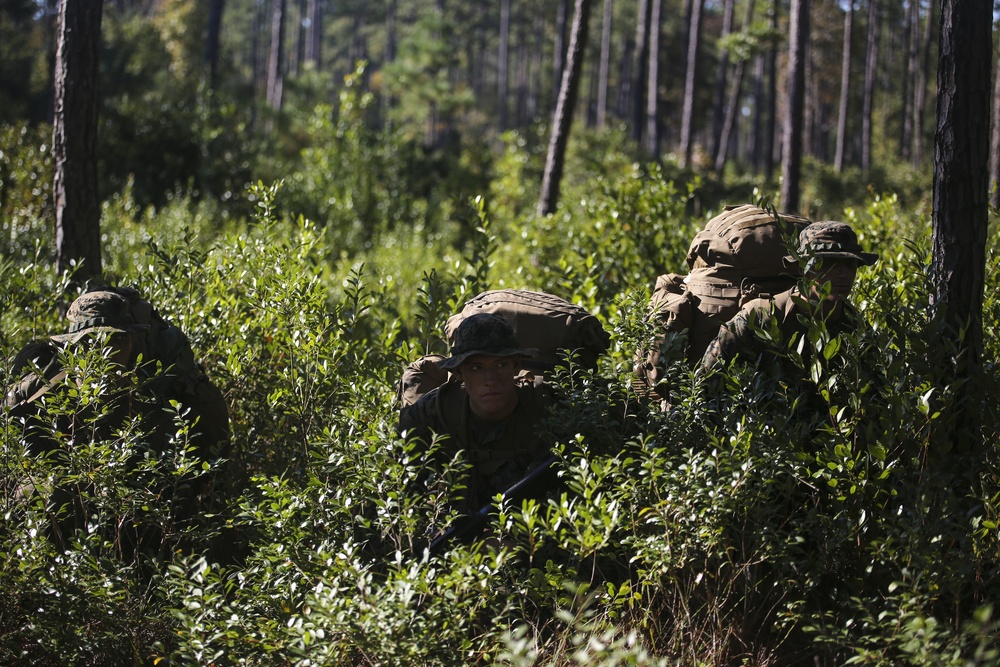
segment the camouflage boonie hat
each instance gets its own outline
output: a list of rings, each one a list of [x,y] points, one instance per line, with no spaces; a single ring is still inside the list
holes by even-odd
[[[108,291],[96,291],[82,295],[71,304],[67,314],[70,324],[68,333],[51,336],[53,340],[62,343],[75,343],[91,333],[135,333],[147,331],[147,327],[136,323],[131,314],[128,299],[114,292]]]
[[[511,325],[504,317],[490,313],[477,313],[464,319],[454,332],[449,357],[437,362],[439,368],[450,369],[458,367],[469,357],[475,355],[502,356],[535,356],[538,351],[532,348],[520,348]]]
[[[855,260],[862,264],[869,266],[875,263],[878,258],[877,254],[863,251],[858,241],[856,233],[848,224],[837,221],[822,221],[812,223],[800,232],[799,238],[798,251],[799,256],[809,259],[825,257]],[[796,262],[796,258],[791,255],[785,256],[785,262],[791,264]]]

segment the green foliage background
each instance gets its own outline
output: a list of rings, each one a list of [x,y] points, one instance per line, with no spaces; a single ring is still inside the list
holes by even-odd
[[[173,3],[151,23],[133,19],[106,24],[104,66],[118,87],[106,89],[101,133],[104,260],[108,281],[136,286],[186,334],[229,404],[235,447],[218,470],[212,508],[192,525],[179,525],[171,505],[132,482],[134,474],[170,481],[185,472],[183,427],[175,456],[123,468],[137,432],[81,447],[71,461],[27,458],[10,412],[0,412],[0,591],[0,664],[67,665],[605,665],[741,664],[1000,665],[997,618],[1000,502],[996,453],[1000,301],[995,229],[988,246],[983,369],[961,408],[981,421],[964,441],[946,442],[962,390],[939,381],[954,358],[928,312],[929,176],[890,162],[865,175],[806,161],[806,200],[814,217],[846,219],[881,262],[861,272],[854,298],[868,327],[856,337],[832,340],[819,328],[809,335],[830,364],[816,370],[825,412],[824,426],[795,418],[798,395],[734,368],[703,384],[680,363],[669,370],[675,409],[622,424],[634,350],[652,336],[643,314],[656,275],[681,270],[691,237],[723,205],[765,198],[778,188],[753,175],[730,173],[723,179],[641,159],[622,128],[573,132],[560,210],[543,220],[533,216],[548,130],[543,123],[494,139],[477,128],[465,91],[433,79],[395,90],[392,82],[436,68],[449,55],[417,44],[436,24],[421,24],[385,81],[406,101],[385,125],[370,122],[376,102],[361,65],[348,75],[334,103],[321,96],[325,75],[311,71],[288,83],[288,103],[267,137],[251,132],[246,90],[215,99],[190,74],[195,45],[185,42],[185,3]],[[594,311],[612,334],[612,348],[596,374],[566,373],[558,419],[581,427],[576,441],[558,443],[566,491],[497,511],[494,539],[432,557],[421,549],[430,528],[450,521],[443,478],[425,479],[426,458],[396,438],[395,385],[405,363],[444,346],[442,325],[468,297],[500,286],[546,290]],[[0,128],[0,377],[9,384],[12,356],[27,342],[65,329],[62,313],[75,294],[53,267],[52,168],[45,125],[11,123]],[[90,522],[60,551],[48,538],[45,504],[10,492],[25,477],[47,486],[77,482],[93,508]],[[110,529],[132,517],[164,529],[163,545],[139,563],[120,558]],[[468,111],[461,145],[428,152],[422,139],[433,109]],[[102,391],[96,382],[52,411],[82,412]],[[97,377],[110,370],[98,354],[70,360]],[[979,467],[966,466],[972,444],[988,453]]]

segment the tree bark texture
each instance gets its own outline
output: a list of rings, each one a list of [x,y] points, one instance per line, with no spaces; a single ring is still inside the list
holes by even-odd
[[[998,183],[1000,179],[1000,57],[998,57],[996,66],[994,70],[994,81],[992,105],[992,123],[990,147],[990,166],[989,195],[990,206],[994,208],[1000,208],[1000,187]]]
[[[610,62],[612,17],[613,0],[604,0],[603,9],[600,56],[598,78],[598,88],[596,118],[596,124],[599,129],[605,127],[608,102],[608,85]]]
[[[649,53],[647,70],[646,101],[646,129],[644,139],[644,147],[646,152],[654,158],[658,158],[660,150],[659,113],[659,67],[662,0],[649,0],[650,4],[649,39]]]
[[[276,0],[272,9],[271,22],[271,31],[270,54],[268,65],[267,90],[267,101],[270,108],[275,111],[280,111],[282,104],[282,94],[284,70],[284,57],[285,41],[284,18],[286,6],[286,0]]]
[[[809,33],[809,0],[792,0],[790,14],[790,35],[789,40],[787,108],[783,133],[782,178],[780,193],[780,201],[784,210],[794,212],[799,210],[800,202],[800,182],[802,155],[805,87],[805,59]]]
[[[100,206],[97,183],[97,138],[99,105],[98,74],[103,3],[89,0],[63,0],[59,7],[59,30],[55,74],[55,108],[53,134],[53,153],[55,165],[54,186],[57,267],[60,272],[70,271],[74,283],[80,284],[102,273],[100,238]]]
[[[686,167],[690,164],[692,154],[693,136],[693,125],[695,86],[697,78],[697,56],[701,27],[701,19],[704,0],[692,0],[687,47],[687,62],[684,88],[680,142],[681,166]]]
[[[586,47],[591,0],[575,0],[575,9],[566,62],[562,77],[562,83],[554,114],[550,139],[537,211],[539,217],[554,213],[559,197],[559,189],[563,171],[565,152],[578,92],[580,78]]]
[[[869,0],[868,22],[862,118],[862,153],[861,158],[862,168],[866,173],[871,167],[872,127],[872,116],[874,105],[874,94],[879,45],[879,0]]]
[[[937,127],[935,134],[935,151],[931,274],[933,289],[933,310],[943,318],[962,350],[967,352],[970,368],[977,364],[982,348],[982,313],[987,225],[988,161],[992,50],[991,36],[992,4],[991,0],[943,0],[938,77]]]
[[[849,105],[851,60],[852,52],[851,47],[853,28],[854,0],[849,0],[845,13],[841,72],[840,93],[834,166],[838,173],[843,171],[846,146],[847,118]]]

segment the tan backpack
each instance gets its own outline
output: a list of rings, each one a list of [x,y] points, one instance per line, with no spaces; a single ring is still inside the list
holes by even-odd
[[[651,298],[649,316],[657,323],[657,334],[651,346],[637,353],[635,371],[641,385],[653,391],[661,379],[660,356],[668,334],[678,335],[684,356],[691,364],[699,361],[721,326],[738,312],[743,303],[755,298],[767,298],[792,287],[800,276],[797,266],[785,266],[784,258],[799,233],[810,222],[806,218],[773,212],[751,204],[727,207],[696,234],[687,253],[688,275],[666,274],[657,278]]]
[[[455,331],[465,318],[477,313],[490,313],[502,315],[511,323],[520,347],[538,349],[537,355],[523,360],[522,367],[537,376],[548,377],[572,352],[575,363],[590,370],[596,369],[599,357],[610,347],[610,337],[598,318],[583,308],[552,294],[525,290],[503,289],[484,292],[467,301],[460,312],[450,317],[445,324],[445,334],[450,342]],[[427,355],[407,365],[398,386],[399,407],[410,405],[430,390],[449,380],[448,372],[437,367],[434,362],[443,358],[437,355]]]

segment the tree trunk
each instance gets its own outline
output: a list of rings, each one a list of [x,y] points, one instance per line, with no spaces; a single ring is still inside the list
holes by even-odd
[[[552,91],[553,109],[560,93],[560,88],[565,66],[566,48],[566,35],[569,6],[571,0],[558,0],[554,51],[553,92]]]
[[[843,170],[846,145],[847,121],[850,91],[851,49],[854,7],[854,0],[849,0],[844,19],[844,27],[839,105],[837,129],[837,134],[834,165],[835,169],[839,174]]]
[[[935,143],[932,250],[931,264],[932,309],[957,347],[955,364],[941,381],[956,387],[955,411],[938,455],[954,466],[953,470],[973,482],[984,453],[978,427],[979,416],[973,405],[979,400],[968,381],[977,375],[982,349],[982,311],[984,294],[988,213],[988,154],[992,51],[991,37],[992,3],[988,0],[942,0],[938,81],[937,124]]]
[[[648,44],[650,4],[649,0],[638,0],[634,55],[636,64],[633,74],[633,93],[631,101],[633,120],[632,136],[638,144],[642,141],[643,132],[645,128],[645,115],[646,87],[648,75],[648,60],[649,48]]]
[[[660,150],[659,113],[659,62],[661,27],[661,18],[662,0],[649,0],[650,4],[649,39],[649,51],[647,71],[646,100],[646,129],[644,141],[644,147],[646,152],[655,159],[658,159]]]
[[[928,10],[925,24],[921,50],[923,55],[922,64],[919,75],[914,103],[914,144],[912,154],[912,166],[919,168],[923,158],[923,146],[925,118],[926,96],[927,87],[930,76],[931,49],[934,32],[933,28],[935,12],[935,0],[929,0]]]
[[[323,3],[319,0],[309,0],[308,16],[309,18],[309,36],[305,56],[306,61],[312,63],[318,72],[321,68],[322,41],[323,33]]]
[[[209,14],[206,37],[205,58],[208,71],[208,85],[210,90],[214,90],[217,83],[217,73],[221,25],[225,0],[211,0],[209,8]]]
[[[285,44],[284,17],[286,5],[286,0],[275,0],[271,18],[271,32],[270,55],[268,68],[267,91],[267,101],[270,108],[275,111],[280,111],[282,104],[283,73],[284,65],[284,52]]]
[[[598,79],[598,88],[596,118],[596,124],[599,129],[606,126],[606,115],[608,103],[608,81],[610,65],[610,56],[613,0],[604,0],[601,40],[601,46]]]
[[[539,217],[554,213],[559,197],[559,191],[567,142],[578,91],[587,38],[591,0],[575,0],[575,10],[566,62],[552,124],[552,129],[537,211]]]
[[[497,72],[497,100],[499,116],[499,123],[501,131],[508,129],[507,99],[508,95],[508,60],[509,44],[511,0],[501,0],[500,10],[499,42]]]
[[[726,106],[726,112],[719,138],[719,142],[715,158],[715,170],[717,174],[722,175],[728,157],[730,142],[740,104],[740,96],[746,64],[746,60],[740,60],[736,65]],[[743,30],[749,30],[753,15],[755,0],[748,0],[743,22]]]
[[[1000,168],[1000,56],[998,58],[994,73],[992,124],[990,148],[990,180],[989,184],[990,204],[993,208],[1000,208]]]
[[[690,165],[693,144],[692,133],[694,106],[695,87],[697,76],[697,54],[700,34],[702,10],[705,0],[692,0],[687,47],[687,57],[680,140],[681,166],[686,167]]]
[[[903,78],[902,110],[901,108],[902,124],[900,142],[900,157],[908,161],[911,157],[914,115],[912,109],[916,91],[919,67],[919,8],[916,0],[909,0],[906,15],[906,21],[907,29],[905,43],[906,73]]]
[[[866,173],[871,167],[872,129],[872,117],[879,42],[879,0],[869,0],[865,72],[862,119],[862,154],[861,158],[862,168]]]
[[[70,272],[74,284],[81,285],[89,278],[100,276],[102,272],[100,237],[100,205],[97,186],[97,138],[99,107],[98,78],[103,3],[86,0],[63,0],[59,6],[59,31],[54,82],[55,86],[55,108],[53,134],[53,154],[55,165],[53,195],[55,203],[56,249],[57,268],[61,272]]]
[[[753,117],[750,134],[751,156],[751,163],[755,172],[760,172],[762,161],[762,122],[764,99],[764,65],[765,61],[764,54],[758,54],[755,59],[753,82]]]
[[[766,180],[771,180],[774,170],[775,156],[778,148],[776,140],[777,124],[777,46],[773,45],[768,54],[767,67],[767,113],[766,140],[764,146],[764,167]],[[778,35],[778,0],[772,0],[770,15],[770,26],[773,33]]]
[[[727,49],[723,49],[720,54],[716,75],[714,96],[713,100],[712,147],[715,164],[718,165],[722,139],[721,137],[726,117],[726,111],[725,106],[728,99],[726,95],[726,88],[729,66],[729,55]],[[720,40],[725,40],[732,31],[732,24],[734,9],[734,0],[723,0],[723,19]]]
[[[387,5],[386,10],[386,44],[384,54],[384,64],[389,64],[395,61],[397,48],[396,41],[396,30],[397,0],[390,0]]]
[[[787,109],[783,134],[782,179],[780,194],[780,201],[784,210],[794,212],[799,210],[800,202],[800,184],[805,86],[805,58],[809,35],[809,0],[792,0],[790,12],[790,28],[788,62],[788,80]]]

